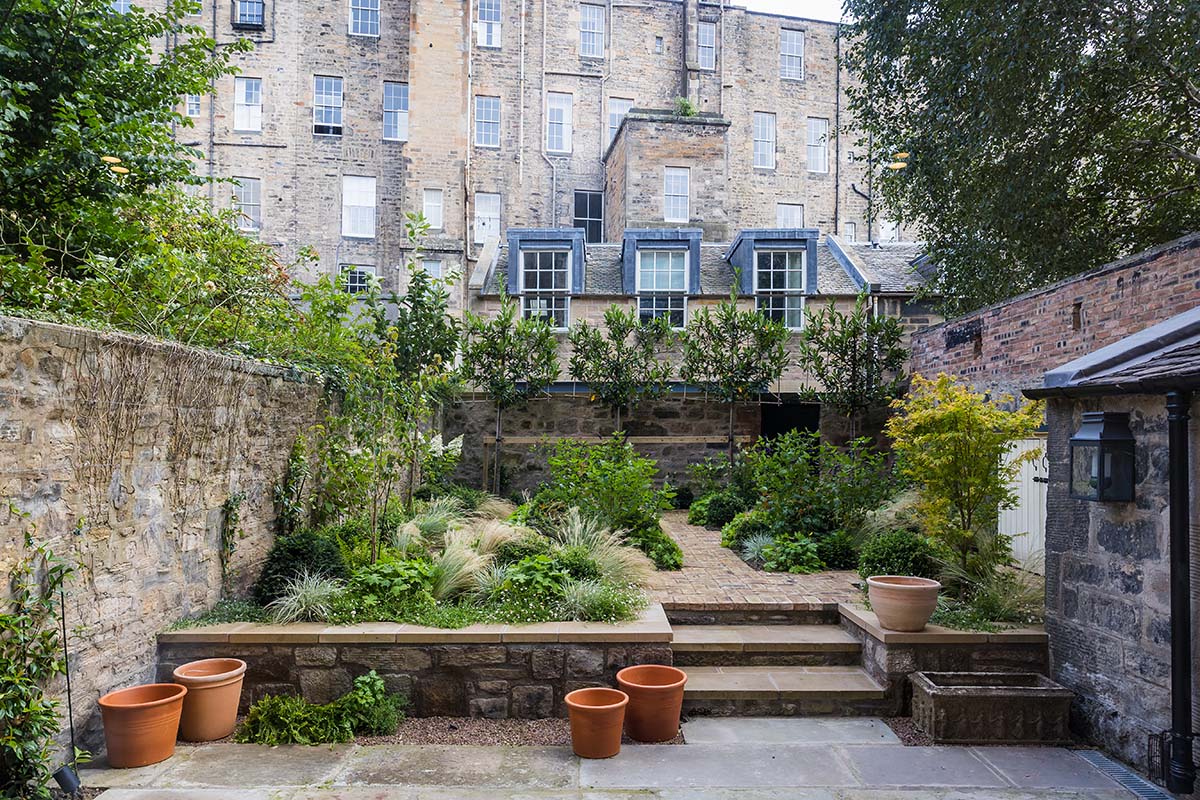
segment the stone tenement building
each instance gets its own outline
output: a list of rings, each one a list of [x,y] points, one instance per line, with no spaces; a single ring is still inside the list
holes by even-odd
[[[743,228],[811,228],[852,241],[895,237],[894,227],[868,223],[864,158],[847,137],[834,134],[848,119],[844,94],[849,77],[836,67],[842,40],[838,24],[747,11],[735,6],[686,0],[464,0],[200,0],[193,21],[225,45],[241,37],[255,41],[255,50],[234,59],[240,73],[220,79],[210,95],[183,98],[183,109],[194,123],[177,134],[204,154],[198,172],[239,182],[211,187],[214,203],[240,205],[247,228],[288,255],[304,244],[316,247],[324,273],[351,265],[377,274],[385,288],[399,288],[401,267],[413,248],[405,233],[406,214],[422,212],[432,228],[423,243],[429,268],[471,276],[476,262],[489,262],[485,247],[509,228],[583,228],[588,242],[619,242],[625,228],[698,227],[709,242],[730,242]],[[681,96],[695,107],[693,117],[673,113]]]

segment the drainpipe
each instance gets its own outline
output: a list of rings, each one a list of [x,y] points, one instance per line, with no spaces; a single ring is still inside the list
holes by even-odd
[[[1167,394],[1169,458],[1169,491],[1171,654],[1172,723],[1169,766],[1166,777],[1167,790],[1186,795],[1193,793],[1195,781],[1195,768],[1193,759],[1190,571],[1189,535],[1191,506],[1189,480],[1189,421],[1191,393],[1187,391],[1173,391]]]
[[[518,185],[524,186],[525,108],[527,104],[526,89],[526,0],[521,2],[519,61],[519,106],[520,110],[518,120],[519,125],[518,136]]]
[[[472,157],[474,144],[473,131],[474,100],[473,93],[473,57],[475,44],[474,15],[474,0],[467,0],[467,27],[466,92],[465,137],[466,143],[463,173],[463,221],[464,225],[463,248],[463,275],[468,275],[467,262],[476,255],[473,251],[473,236],[471,213],[471,177]]]
[[[545,137],[548,124],[548,97],[546,83],[548,69],[546,65],[547,51],[547,1],[543,0],[542,4],[541,47],[541,103],[543,110],[542,120],[543,124],[541,133],[542,145],[539,149],[543,159],[550,167],[551,171],[550,220],[549,227],[557,227],[557,185],[558,165],[547,155]],[[574,126],[574,119],[572,119],[572,129]]]
[[[842,26],[839,21],[836,28],[835,51],[835,177],[835,194],[832,232],[836,235],[841,235],[840,222],[840,198],[841,186],[840,182],[841,156],[841,133],[840,123],[841,101],[841,58]]]

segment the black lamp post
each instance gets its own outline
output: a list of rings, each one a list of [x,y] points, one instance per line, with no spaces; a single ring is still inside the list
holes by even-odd
[[[1129,414],[1117,412],[1084,412],[1079,430],[1070,439],[1070,498],[1102,502],[1131,502],[1134,498],[1134,438],[1129,427]]]

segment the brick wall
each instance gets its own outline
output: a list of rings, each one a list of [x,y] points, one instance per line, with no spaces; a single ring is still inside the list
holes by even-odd
[[[1042,373],[1200,304],[1200,234],[1193,234],[1087,273],[924,330],[913,336],[912,372],[930,375],[942,372],[963,377],[981,389],[1016,395],[1023,389],[1042,385]]]
[[[240,589],[252,580],[273,539],[273,487],[278,482],[294,438],[322,418],[324,395],[319,383],[300,380],[278,368],[131,337],[0,317],[0,494],[29,518],[24,521],[0,505],[0,565],[11,564],[21,555],[27,525],[60,556],[78,559],[83,565],[66,592],[75,722],[87,746],[99,742],[98,696],[111,690],[155,679],[155,634],[178,618],[206,610],[222,596],[220,537],[226,499],[242,493],[239,530],[230,562],[228,585]]]

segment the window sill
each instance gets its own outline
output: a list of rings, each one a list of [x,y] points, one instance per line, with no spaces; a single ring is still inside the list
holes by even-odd
[[[489,45],[476,43],[476,47],[477,49],[493,51],[500,51],[503,49],[501,45]]]
[[[318,139],[322,139],[329,140],[339,139],[343,138],[343,133],[319,133],[314,131],[313,136]]]
[[[491,145],[475,143],[474,146],[478,149],[497,151],[501,149],[501,145]]]
[[[372,40],[378,41],[381,37],[381,34],[376,34],[358,33],[347,31],[347,37],[354,38]]]
[[[405,144],[410,140],[397,138],[381,137],[383,142],[398,144]]]
[[[792,77],[780,75],[780,81],[795,83],[801,83],[805,82],[805,78],[803,76],[799,77]]]
[[[361,235],[342,233],[342,238],[357,241],[372,241],[376,238],[374,234],[370,235]]]
[[[237,135],[259,135],[262,133],[262,129],[240,129],[234,128],[232,132]]]

